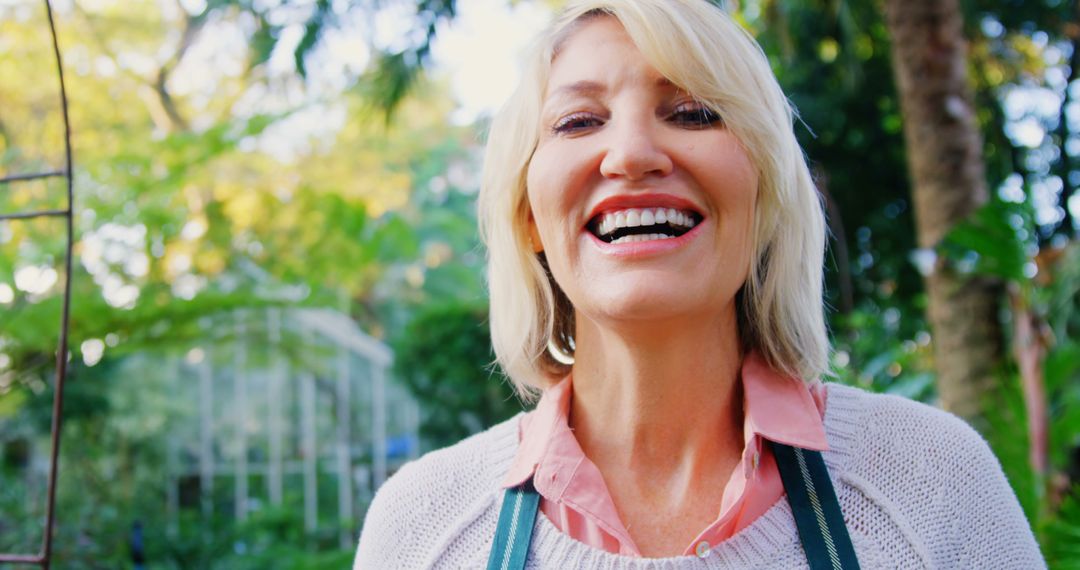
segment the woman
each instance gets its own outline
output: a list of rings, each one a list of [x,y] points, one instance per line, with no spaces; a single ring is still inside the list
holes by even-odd
[[[1033,536],[993,454],[976,434],[953,416],[919,404],[819,381],[827,371],[828,346],[821,297],[825,221],[808,170],[793,134],[791,111],[760,49],[745,32],[706,0],[586,0],[573,3],[540,39],[520,87],[492,124],[480,201],[481,230],[489,250],[492,339],[499,363],[524,395],[543,394],[535,410],[406,466],[380,490],[367,515],[355,565],[360,568],[565,568],[622,567],[1035,568],[1044,566]]]

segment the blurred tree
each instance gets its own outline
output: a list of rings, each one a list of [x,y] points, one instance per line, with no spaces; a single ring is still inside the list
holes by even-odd
[[[172,560],[163,567],[320,567],[304,544],[259,527],[234,529],[215,519],[221,540],[206,544],[201,533],[177,541],[165,536],[162,442],[175,412],[164,370],[135,373],[123,366],[133,354],[167,355],[219,337],[198,322],[207,315],[269,304],[338,305],[343,292],[358,321],[374,335],[385,337],[411,320],[414,309],[432,298],[475,301],[482,293],[471,202],[476,155],[474,128],[453,126],[444,119],[453,107],[442,84],[418,76],[390,123],[358,85],[360,70],[344,69],[341,84],[326,84],[325,68],[343,65],[321,42],[306,49],[307,75],[272,70],[280,54],[259,62],[248,58],[252,4],[209,2],[197,15],[170,4],[73,3],[61,12],[61,41],[69,68],[76,163],[76,260],[72,325],[72,369],[61,463],[58,568],[123,567],[124,543],[134,517],[144,520],[148,558]],[[28,461],[47,429],[51,365],[59,319],[56,270],[63,249],[57,227],[46,222],[0,223],[0,445],[7,459],[0,477],[0,550],[29,550],[38,538],[34,515],[13,521],[6,515],[39,505],[40,490],[24,479]],[[55,81],[38,3],[0,5],[0,174],[49,169],[60,157]],[[49,207],[59,194],[47,183],[32,183],[0,192],[0,212]],[[298,3],[263,12],[287,37],[309,5]],[[295,512],[273,524],[302,529]],[[352,554],[333,552],[324,562],[338,565]],[[336,550],[337,536],[313,546]],[[340,40],[328,26],[319,42]],[[276,52],[293,49],[285,39]]]
[[[781,83],[799,114],[795,132],[807,155],[826,206],[830,230],[829,253],[826,264],[826,301],[834,310],[829,314],[840,367],[849,368],[858,384],[881,389],[910,383],[924,385],[930,363],[924,351],[904,348],[897,353],[895,343],[881,344],[884,338],[904,339],[904,346],[923,347],[927,342],[922,282],[908,259],[916,245],[906,173],[901,114],[897,101],[889,56],[889,37],[876,2],[787,1],[742,2],[736,16],[748,26],[762,44]],[[871,330],[868,324],[879,324],[880,330]]]
[[[428,408],[422,422],[422,434],[430,446],[437,448],[455,443],[465,437],[510,417],[523,409],[507,380],[495,373],[488,329],[486,307],[465,305],[435,305],[422,310],[395,340],[395,371],[419,400],[440,403]]]
[[[915,225],[910,207],[904,140],[900,136],[906,121],[901,110],[893,80],[889,29],[877,2],[834,2],[828,0],[767,1],[740,3],[736,15],[748,25],[762,43],[805,128],[796,129],[814,169],[828,209],[832,236],[830,262],[827,268],[828,298],[837,311],[831,316],[836,345],[844,364],[864,373],[859,384],[886,387],[911,381],[918,384],[935,359],[923,358],[914,367],[893,360],[884,366],[877,365],[892,349],[876,349],[862,337],[867,323],[882,323],[891,333],[921,346],[929,339],[924,311],[928,305],[917,263],[931,251],[917,249]],[[1032,195],[1027,200],[1044,201],[1034,193],[1045,179],[1052,186],[1055,181],[1043,156],[1069,156],[1064,143],[1056,148],[1028,149],[1014,138],[1016,87],[1045,82],[1068,58],[1068,46],[1040,39],[1043,29],[1061,37],[1075,19],[1073,4],[1029,2],[1006,6],[998,2],[967,2],[964,5],[968,23],[965,38],[971,43],[971,69],[976,101],[975,116],[986,141],[981,145],[986,159],[987,187],[997,193],[1003,184],[1011,185],[1019,172],[1026,182],[1018,190]],[[1040,237],[1068,234],[1065,222],[1044,222],[1039,229]],[[1057,211],[1068,209],[1064,190],[1056,197]],[[1061,129],[1061,124],[1046,125],[1048,132]],[[1061,141],[1054,137],[1047,137],[1052,148]]]
[[[891,33],[894,69],[896,73],[916,209],[916,223],[919,246],[930,256],[951,228],[988,200],[980,134],[968,79],[966,49],[959,3],[954,0],[885,2],[886,20]],[[929,301],[928,314],[934,336],[938,391],[943,407],[972,421],[982,423],[987,404],[986,396],[995,390],[996,370],[1004,358],[1003,338],[998,319],[998,307],[1003,291],[1002,285],[991,277],[963,276],[945,264],[930,260],[924,270]]]

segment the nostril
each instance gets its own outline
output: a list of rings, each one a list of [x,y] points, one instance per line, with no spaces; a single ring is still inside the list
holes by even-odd
[[[673,164],[671,158],[665,150],[658,145],[649,136],[631,135],[623,137],[613,146],[609,148],[600,165],[601,174],[608,178],[625,177],[632,180],[639,180],[654,176],[665,176],[673,171]]]

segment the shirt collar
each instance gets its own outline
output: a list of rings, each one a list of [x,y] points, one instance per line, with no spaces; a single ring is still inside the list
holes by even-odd
[[[806,382],[779,372],[770,367],[759,353],[753,352],[744,357],[741,372],[744,397],[745,435],[749,441],[752,434],[771,441],[805,449],[824,451],[828,449],[821,411],[814,399]]]
[[[521,484],[531,477],[544,456],[547,446],[556,430],[562,425],[566,425],[571,394],[571,376],[567,375],[563,380],[545,390],[535,410],[523,417],[519,426],[519,449],[503,483],[503,487],[513,487]]]

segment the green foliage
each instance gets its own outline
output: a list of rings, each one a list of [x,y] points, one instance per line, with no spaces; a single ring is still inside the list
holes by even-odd
[[[466,305],[449,305],[423,308],[393,343],[396,355],[395,372],[419,400],[439,404],[428,407],[421,425],[421,432],[427,443],[435,447],[448,445],[505,419],[520,411],[521,407],[508,382],[491,372],[493,357],[486,321],[486,308]]]
[[[312,539],[304,535],[303,506],[299,497],[290,494],[281,506],[263,508],[253,512],[244,523],[235,524],[222,517],[213,517],[208,520],[196,511],[185,511],[178,525],[179,533],[169,533],[165,521],[155,517],[149,524],[143,523],[150,570],[201,568],[209,570],[252,570],[263,569],[288,570],[316,570],[324,568],[344,568],[350,566],[356,552],[352,549],[338,549],[335,535]]]
[[[1034,277],[1035,267],[1032,254],[1038,251],[1035,232],[1034,215],[1029,204],[1009,202],[994,198],[978,209],[964,221],[954,226],[945,237],[939,249],[945,258],[958,265],[962,272],[996,276],[1016,283]]]
[[[391,119],[393,111],[412,87],[420,71],[417,61],[417,54],[413,52],[403,52],[385,54],[379,57],[373,70],[361,85],[362,92],[373,104],[377,108],[385,110],[387,122]]]
[[[379,109],[383,111],[388,122],[417,80],[428,61],[432,44],[437,32],[437,25],[442,21],[453,19],[456,13],[456,0],[418,0],[416,4],[414,36],[421,38],[407,47],[398,51],[385,51],[377,55],[371,70],[361,81],[369,100]]]
[[[882,309],[871,305],[866,307],[861,307],[838,319],[844,332],[834,335],[833,371],[840,382],[877,392],[890,393],[929,403],[935,397],[932,353],[929,334],[921,330],[911,338],[902,340],[901,325],[902,313],[895,307]]]
[[[331,12],[329,0],[316,0],[312,15],[304,25],[304,33],[294,51],[294,63],[298,74],[302,77],[307,77],[306,60],[308,55],[316,45],[321,35],[322,31]]]
[[[844,314],[856,308],[883,311],[892,306],[902,311],[901,334],[906,339],[927,328],[920,309],[923,282],[908,261],[908,254],[916,245],[900,113],[890,60],[889,41],[879,4],[871,2],[768,1],[744,4],[739,13],[761,43],[786,94],[797,111],[796,134],[807,155],[826,205],[831,237],[826,269],[827,299],[838,310],[831,327],[840,337],[847,333]]]
[[[1080,497],[1080,488],[1073,490],[1064,500],[1059,508],[1057,517],[1047,522],[1042,532],[1046,537],[1044,551],[1049,567],[1058,570],[1073,570],[1080,569]]]
[[[1042,393],[1033,396],[1044,399],[1048,411],[1045,421],[1048,473],[1037,473],[1033,466],[1028,413],[1017,364],[1010,362],[1004,365],[995,393],[985,395],[990,401],[986,434],[1044,548],[1048,560],[1054,568],[1076,568],[1075,536],[1080,536],[1080,510],[1076,507],[1080,486],[1075,485],[1080,471],[1080,342],[1076,341],[1080,326],[1080,270],[1080,242],[1070,242],[1064,248],[1039,247],[1034,216],[1028,203],[1013,203],[994,198],[953,228],[943,240],[938,250],[945,260],[967,274],[996,276],[1010,283],[1011,308],[1010,321],[1032,316],[1046,325],[1045,330],[1034,332],[1048,339],[1011,339],[1016,342],[1048,345],[1042,363]]]
[[[208,329],[206,323],[237,310],[286,305],[351,306],[362,325],[377,335],[396,330],[430,294],[445,299],[476,299],[480,289],[476,247],[469,185],[454,184],[437,199],[425,198],[430,181],[474,154],[474,131],[446,124],[450,102],[438,84],[412,99],[397,98],[400,119],[385,125],[357,89],[346,88],[265,110],[265,66],[292,14],[305,15],[305,32],[294,56],[299,69],[320,64],[319,37],[338,24],[342,4],[326,2],[268,5],[212,0],[197,14],[173,13],[173,21],[155,5],[81,5],[63,16],[61,43],[75,72],[68,76],[76,134],[76,234],[69,374],[65,403],[55,568],[129,568],[128,537],[133,520],[143,521],[151,568],[316,568],[349,566],[353,549],[340,550],[336,521],[320,521],[320,531],[309,538],[295,500],[278,509],[256,509],[246,524],[235,526],[220,508],[209,518],[182,508],[178,536],[167,534],[164,441],[191,416],[179,394],[189,387],[169,376],[168,366],[132,368],[141,358],[175,359],[193,346],[227,342],[232,331]],[[20,450],[45,456],[52,401],[52,377],[60,320],[59,280],[43,292],[31,293],[17,286],[17,272],[29,265],[59,269],[64,238],[58,223],[0,223],[0,290],[0,332],[0,452],[13,467],[0,469],[0,551],[36,551],[44,497],[38,480],[28,481]],[[60,141],[49,134],[58,116],[49,51],[35,43],[43,21],[21,16],[20,7],[0,6],[0,96],[7,111],[0,120],[0,174],[47,168]],[[211,65],[183,72],[183,51],[160,70],[127,67],[128,56],[155,62],[175,48],[175,30],[188,25],[197,35],[216,24],[246,33],[246,13],[277,29],[257,28],[254,49],[265,51],[238,77]],[[0,212],[59,206],[57,187],[34,183],[0,191]],[[151,88],[159,73],[206,80],[213,93],[158,93]],[[297,129],[296,113],[342,108],[342,121],[312,135]],[[286,332],[281,353],[297,362],[314,365],[319,358]],[[104,346],[100,361],[89,364],[82,344],[91,340]],[[183,121],[171,121],[163,107],[168,101]],[[266,336],[266,330],[248,324],[249,334]],[[112,293],[123,287],[131,294],[122,301]],[[285,157],[273,152],[285,140]],[[251,360],[268,357],[252,349]]]

